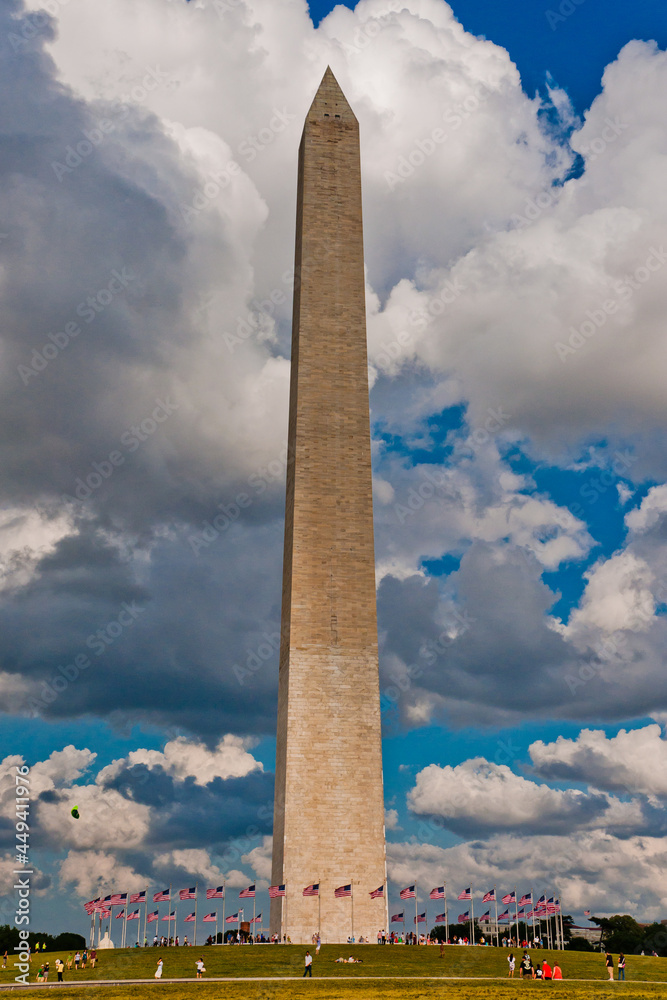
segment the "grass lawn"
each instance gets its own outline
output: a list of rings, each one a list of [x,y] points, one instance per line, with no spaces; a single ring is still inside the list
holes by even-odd
[[[448,946],[442,959],[438,947],[376,946],[323,946],[313,965],[313,981],[301,979],[306,946],[274,946],[159,948],[102,951],[95,970],[65,972],[65,982],[72,985],[84,979],[150,979],[145,985],[96,986],[92,993],[84,988],[59,987],[58,993],[65,998],[89,996],[90,1000],[124,1000],[147,997],[175,1000],[197,994],[204,1000],[223,997],[227,1000],[297,1000],[311,994],[322,1000],[341,997],[351,1000],[373,1000],[380,997],[399,1000],[442,997],[446,1000],[514,1000],[526,992],[558,990],[560,1000],[606,1000],[622,991],[627,1000],[667,997],[667,959],[633,956],[627,958],[626,983],[608,983],[602,955],[572,952],[532,952],[553,962],[557,954],[565,979],[561,982],[545,983],[507,979],[507,949]],[[204,982],[173,984],[152,980],[159,954],[164,960],[164,979],[195,977],[195,960],[203,955],[207,971]],[[210,976],[235,977],[289,977],[293,982],[205,983]],[[49,986],[57,979],[53,962],[62,952],[45,952],[32,961],[31,983],[42,960],[50,963]],[[354,965],[339,965],[333,960],[351,953],[364,961]],[[370,981],[360,978],[372,976],[380,978],[390,976],[413,977],[410,981]],[[12,983],[15,973],[11,967],[0,973],[0,985]],[[444,981],[441,977],[461,977],[465,979]],[[438,977],[438,981],[424,979],[430,976]],[[481,977],[495,977],[493,983]],[[646,980],[659,981],[657,986]]]

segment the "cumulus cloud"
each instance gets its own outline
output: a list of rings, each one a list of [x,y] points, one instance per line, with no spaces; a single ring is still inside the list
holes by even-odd
[[[529,752],[536,773],[544,778],[588,783],[596,788],[667,797],[667,740],[663,737],[661,726],[656,724],[632,730],[621,729],[614,737],[608,737],[603,730],[583,729],[575,739],[560,737],[553,743],[538,741],[530,745]]]
[[[417,774],[415,786],[408,795],[408,805],[416,814],[441,817],[447,828],[465,836],[477,836],[489,831],[522,831],[526,833],[561,833],[603,823],[609,807],[607,795],[590,794],[574,789],[555,789],[534,782],[515,774],[509,767],[492,763],[482,758],[474,758],[454,767],[431,764]]]
[[[622,840],[610,833],[594,830],[580,832],[575,836],[525,836],[505,833],[488,839],[478,838],[445,849],[429,843],[409,842],[388,844],[388,872],[393,883],[406,885],[416,880],[423,887],[439,885],[445,877],[451,889],[461,890],[470,884],[490,888],[495,884],[504,892],[518,886],[520,892],[533,890],[559,896],[565,913],[581,913],[586,907],[601,915],[617,913],[641,913],[647,921],[661,919],[662,901],[666,888],[664,838],[637,836]]]

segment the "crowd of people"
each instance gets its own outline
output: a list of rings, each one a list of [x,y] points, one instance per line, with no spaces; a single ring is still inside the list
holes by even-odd
[[[545,981],[556,980],[563,980],[562,971],[556,960],[552,967],[545,958],[541,963],[537,959],[534,964],[529,950],[525,947],[519,966],[519,976],[523,979],[537,979]],[[516,964],[516,960],[513,952],[510,953],[507,959],[508,963],[508,976],[514,979]]]

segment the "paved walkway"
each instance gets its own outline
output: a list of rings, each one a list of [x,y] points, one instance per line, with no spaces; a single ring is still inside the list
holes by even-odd
[[[233,977],[223,977],[205,976],[201,981],[194,978],[162,978],[157,980],[153,977],[146,979],[80,980],[63,982],[51,981],[44,983],[31,983],[27,986],[21,983],[8,983],[0,984],[0,991],[34,989],[45,989],[71,987],[118,986],[143,984],[179,984],[203,982],[241,983],[262,982],[296,982],[304,977],[299,976]],[[364,981],[382,981],[386,980],[399,981],[464,981],[469,983],[494,981],[499,982],[509,982],[509,977],[453,976],[355,976],[345,979],[341,976],[316,976],[312,979],[342,983]],[[608,984],[608,979],[570,979],[561,981],[571,985],[582,983]],[[664,980],[658,981],[632,980],[633,985],[665,985]]]

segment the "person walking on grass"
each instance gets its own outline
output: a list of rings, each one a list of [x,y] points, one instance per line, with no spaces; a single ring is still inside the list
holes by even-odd
[[[507,959],[509,968],[508,973],[509,978],[513,978],[515,970],[515,958],[513,952],[511,952]]]
[[[605,958],[605,963],[608,974],[609,980],[613,982],[614,976],[614,964],[613,957],[611,953],[607,952]]]
[[[624,954],[622,952],[619,954],[618,965],[618,981],[625,981],[625,970],[626,962]]]
[[[55,964],[57,975],[57,982],[63,982],[63,976],[64,964],[62,959],[57,958]]]
[[[303,977],[310,976],[308,977],[312,978],[312,957],[309,951],[307,951],[305,957],[305,965]]]
[[[155,974],[154,973],[154,978],[158,979],[162,979],[163,969],[163,961],[161,957],[159,957]]]
[[[206,971],[204,965],[203,957],[201,957],[196,963],[197,972],[196,977],[198,979],[203,979],[203,973]]]

